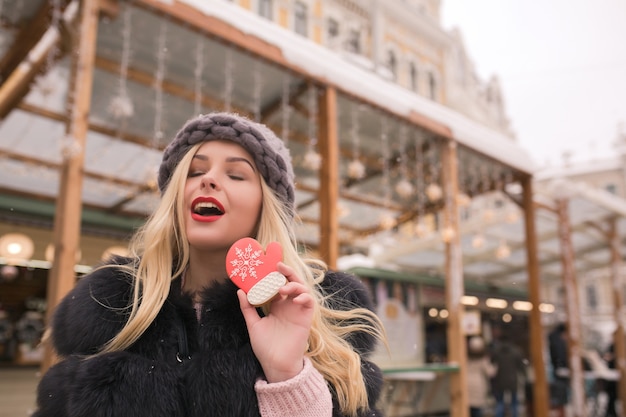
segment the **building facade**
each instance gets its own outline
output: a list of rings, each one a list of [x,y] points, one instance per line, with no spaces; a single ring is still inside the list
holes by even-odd
[[[278,25],[301,35],[340,54],[345,59],[398,84],[416,93],[446,106],[514,139],[500,84],[496,75],[484,81],[478,77],[472,60],[466,52],[461,32],[457,29],[449,31],[443,28],[440,14],[441,0],[230,0],[235,4],[272,21]]]

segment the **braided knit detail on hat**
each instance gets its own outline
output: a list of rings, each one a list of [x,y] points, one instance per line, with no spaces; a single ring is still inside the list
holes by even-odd
[[[294,175],[289,152],[282,141],[266,126],[252,121],[244,117],[231,113],[210,113],[190,120],[182,127],[173,140],[165,149],[159,170],[158,185],[162,194],[165,190],[176,167],[190,148],[199,143],[214,140],[227,140],[237,143],[250,153],[258,170],[269,187],[273,189],[279,198],[293,211],[294,201]]]

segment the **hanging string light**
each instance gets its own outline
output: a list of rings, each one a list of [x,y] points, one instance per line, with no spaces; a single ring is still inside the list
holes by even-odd
[[[473,248],[478,249],[484,247],[485,243],[485,238],[484,236],[480,231],[473,236],[471,244]]]
[[[506,206],[508,207],[508,211],[506,217],[506,223],[513,224],[518,222],[520,218],[520,209],[514,204],[510,204]],[[513,173],[508,169],[505,175],[505,184],[513,184],[514,178]]]
[[[469,207],[471,203],[471,199],[466,191],[468,187],[467,181],[462,181],[459,177],[459,189],[456,196],[456,203],[459,209],[465,209]],[[468,166],[468,161],[469,157],[467,153],[462,150],[464,149],[459,149],[458,156],[459,164],[461,168]]]
[[[292,110],[290,103],[290,75],[287,73],[285,73],[282,80],[281,108],[281,120],[282,118],[281,135],[283,140],[288,146],[289,138],[289,122]]]
[[[407,126],[403,123],[400,127],[399,135],[400,149],[401,149],[399,159],[400,157],[400,179],[395,186],[395,191],[401,198],[406,199],[410,198],[414,193],[414,187],[408,179],[407,162]]]
[[[157,44],[157,69],[155,75],[155,80],[154,84],[155,92],[155,107],[154,130],[153,147],[157,148],[164,135],[162,128],[163,96],[163,82],[165,75],[165,68],[167,53],[167,43],[166,45],[167,28],[165,19],[162,19]]]
[[[202,75],[204,72],[204,40],[202,36],[198,33],[196,41],[195,59],[194,78],[194,114],[199,116],[202,112],[202,98],[203,82]]]
[[[304,156],[304,167],[312,171],[317,171],[320,169],[322,160],[321,155],[316,151],[317,143],[317,122],[318,116],[317,89],[313,84],[309,90],[308,99],[308,116],[309,141],[307,150]]]
[[[255,122],[256,121],[261,123],[262,92],[263,84],[263,79],[259,61],[255,59],[253,67],[253,103],[252,103]]]
[[[479,191],[481,186],[480,163],[477,157],[470,153],[468,153],[464,159],[467,167],[465,172],[468,172],[469,181],[467,186],[470,194],[475,195],[479,194]],[[483,231],[483,224],[479,223],[480,228],[473,237],[471,243],[472,247],[479,250],[485,246],[486,240]],[[471,197],[468,206],[472,204]]]
[[[46,55],[46,63],[43,75],[39,76],[35,82],[35,87],[45,99],[49,96],[56,90],[58,83],[51,75],[54,62],[60,51],[58,43],[54,43]],[[62,15],[61,6],[61,0],[51,0],[52,5],[51,14],[50,28],[59,33],[60,27],[60,23]],[[15,8],[18,17],[22,11],[19,11],[25,2],[18,2],[18,4]]]
[[[381,122],[380,140],[382,149],[382,185],[384,192],[384,206],[389,207],[391,201],[390,178],[389,162],[390,154],[388,135],[387,119],[383,116]],[[397,223],[395,218],[390,214],[384,213],[380,216],[379,225],[384,230],[389,230],[396,226]]]
[[[233,73],[234,65],[232,53],[231,49],[227,47],[226,52],[224,71],[224,108],[226,112],[230,112],[232,104],[232,94],[234,85],[233,78]]]
[[[482,163],[480,165],[481,185],[483,197],[484,204],[483,215],[483,220],[486,222],[491,222],[495,215],[494,211],[491,206],[491,200],[487,194],[490,188],[490,177],[488,164]]]
[[[124,121],[132,117],[134,113],[134,106],[132,101],[129,96],[127,86],[127,78],[130,55],[131,25],[131,7],[126,7],[123,15],[122,40],[122,51],[120,63],[120,72],[118,90],[116,95],[111,99],[108,108],[109,113],[117,120],[121,119]]]
[[[511,249],[507,243],[505,239],[502,239],[499,245],[496,250],[496,258],[499,259],[503,259],[508,258],[511,254]]]
[[[438,168],[439,164],[438,155],[435,148],[436,148],[434,141],[430,141],[429,145],[428,156],[428,164],[429,178],[430,182],[426,187],[426,194],[429,200],[434,203],[440,201],[443,196],[443,191],[441,187],[438,182]]]
[[[423,150],[424,142],[420,131],[418,132],[415,143],[415,162],[416,194],[417,216],[418,220],[415,226],[415,234],[419,239],[424,237],[430,232],[425,221],[425,203],[424,196],[425,198],[424,169],[424,159]]]
[[[449,243],[453,240],[456,235],[456,234],[453,228],[449,226],[447,226],[441,229],[441,238],[444,243]]]
[[[361,162],[360,157],[359,114],[360,106],[353,102],[351,108],[351,119],[350,134],[352,145],[352,159],[348,166],[348,177],[356,180],[361,179],[365,176],[366,169],[363,163]]]

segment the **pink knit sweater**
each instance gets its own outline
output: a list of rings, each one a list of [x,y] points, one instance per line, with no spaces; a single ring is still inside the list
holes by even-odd
[[[268,383],[264,380],[258,380],[255,385],[261,416],[266,417],[328,417],[332,415],[332,398],[326,382],[321,374],[312,364],[309,358],[305,357],[303,370],[296,376],[288,380],[276,383]]]

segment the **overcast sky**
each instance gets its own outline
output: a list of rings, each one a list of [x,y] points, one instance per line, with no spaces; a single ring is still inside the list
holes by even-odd
[[[500,78],[508,114],[519,143],[526,148],[539,166],[556,166],[562,164],[564,152],[572,152],[571,161],[598,159],[614,154],[613,146],[620,122],[626,134],[626,0],[442,0],[442,24],[446,28],[458,27],[462,32],[467,52],[474,62],[478,75],[485,81],[494,74]]]

